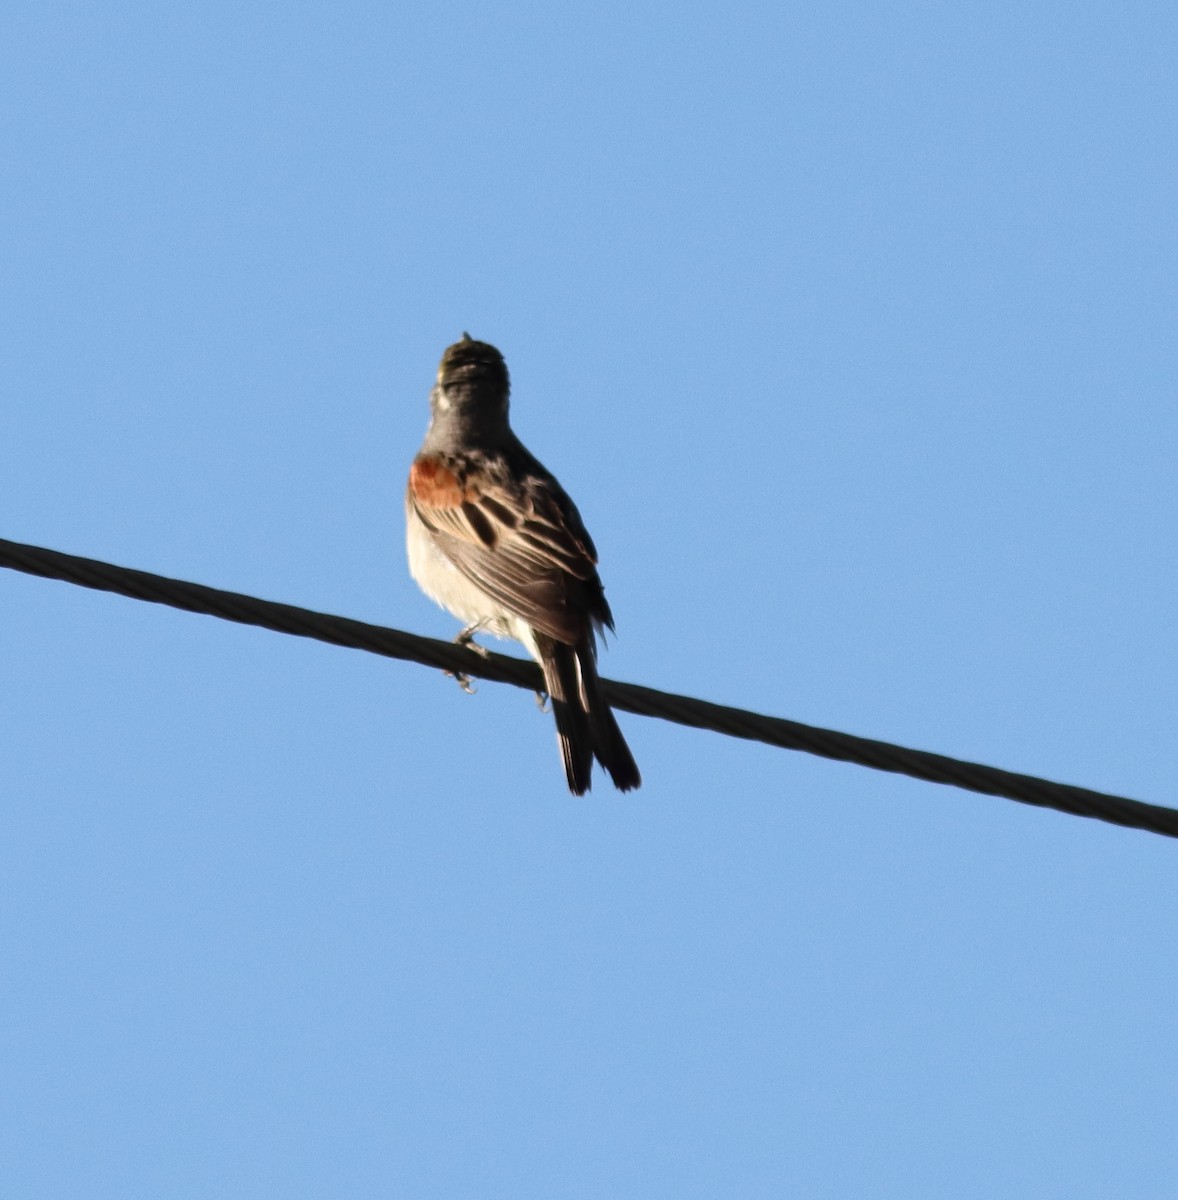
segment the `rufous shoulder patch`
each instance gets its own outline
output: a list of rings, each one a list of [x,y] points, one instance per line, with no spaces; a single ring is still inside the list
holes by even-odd
[[[458,508],[465,502],[476,499],[478,495],[477,488],[463,486],[455,473],[436,458],[428,456],[419,456],[412,465],[409,478],[409,487],[416,501],[423,506],[437,509]]]

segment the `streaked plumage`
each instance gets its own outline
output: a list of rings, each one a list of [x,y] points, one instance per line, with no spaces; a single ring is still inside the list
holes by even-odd
[[[465,623],[521,642],[543,669],[556,720],[558,739],[570,790],[579,795],[589,789],[593,757],[597,757],[622,791],[640,786],[640,773],[601,689],[596,667],[596,635],[614,624],[596,568],[597,553],[576,508],[559,483],[519,441],[508,424],[508,375],[502,357],[493,346],[465,337],[445,352],[431,396],[431,426],[411,469],[406,495],[410,571],[425,592]]]

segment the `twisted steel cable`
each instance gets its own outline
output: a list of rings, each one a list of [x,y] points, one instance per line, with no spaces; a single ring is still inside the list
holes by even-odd
[[[1178,810],[913,749],[622,682],[602,680],[610,703],[628,712],[825,757],[1177,838]],[[534,663],[492,652],[480,654],[465,647],[343,617],[235,593],[0,538],[0,567],[259,627],[538,691],[543,689],[542,673]]]

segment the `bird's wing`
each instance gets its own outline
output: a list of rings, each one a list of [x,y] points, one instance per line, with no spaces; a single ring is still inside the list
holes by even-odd
[[[472,582],[499,605],[560,642],[575,645],[593,626],[612,625],[596,569],[596,552],[573,505],[554,480],[530,472],[521,480],[511,479],[503,464],[459,456],[419,454],[410,471],[408,499],[444,555]]]

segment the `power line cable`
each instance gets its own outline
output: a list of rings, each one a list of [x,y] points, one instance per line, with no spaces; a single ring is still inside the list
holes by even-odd
[[[609,679],[602,680],[610,703],[624,711],[838,760],[1178,838],[1178,810],[874,740]],[[485,656],[465,647],[363,622],[235,593],[0,538],[0,567],[259,627],[538,691],[543,689],[542,674],[535,663],[488,651]]]

